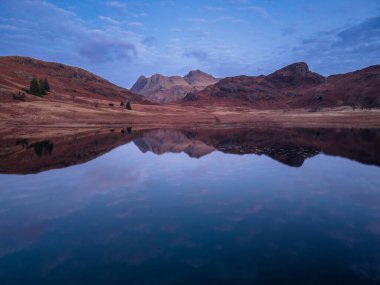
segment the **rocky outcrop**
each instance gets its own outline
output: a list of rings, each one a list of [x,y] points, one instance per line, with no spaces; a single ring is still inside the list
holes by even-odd
[[[171,103],[180,101],[190,92],[203,90],[206,86],[217,83],[216,78],[199,70],[191,71],[184,77],[178,76],[164,76],[160,74],[156,74],[150,77],[140,76],[134,85],[132,86],[131,91],[141,95],[152,101],[163,104]]]

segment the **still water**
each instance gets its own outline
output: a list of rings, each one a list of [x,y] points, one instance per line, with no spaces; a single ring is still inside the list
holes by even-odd
[[[39,141],[24,134],[16,139],[2,139],[0,175],[0,284],[299,284],[380,284],[380,130],[188,130],[184,131],[172,130],[135,131],[129,130],[106,130],[68,136],[51,136]]]

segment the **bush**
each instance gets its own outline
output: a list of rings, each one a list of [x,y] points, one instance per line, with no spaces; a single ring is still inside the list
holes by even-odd
[[[30,83],[30,87],[29,89],[31,94],[37,96],[41,96],[42,94],[41,95],[41,90],[38,82],[36,78],[33,78]]]
[[[126,109],[131,110],[132,110],[131,104],[129,100],[126,105]]]
[[[46,77],[43,82],[43,87],[46,92],[50,92],[50,85]]]
[[[37,80],[37,78],[33,78],[30,83],[30,86],[28,91],[27,92],[33,95],[38,96],[47,95],[47,92],[50,92],[50,86],[48,80],[45,78],[44,80],[42,79]]]

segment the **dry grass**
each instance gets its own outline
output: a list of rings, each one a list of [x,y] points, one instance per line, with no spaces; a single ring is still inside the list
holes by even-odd
[[[72,102],[55,100],[55,101],[37,98],[30,102],[0,102],[0,128],[7,128],[13,126],[50,126],[83,127],[109,125],[122,125],[154,127],[197,126],[231,125],[254,126],[312,127],[345,127],[380,128],[380,110],[373,110],[369,111],[355,110],[346,107],[323,109],[317,112],[309,112],[305,109],[283,110],[257,110],[246,107],[200,107],[173,105],[162,106],[158,105],[145,105],[133,104],[133,111],[127,110],[117,104],[113,107],[108,107],[108,101],[97,100],[99,107],[95,107],[94,101]]]

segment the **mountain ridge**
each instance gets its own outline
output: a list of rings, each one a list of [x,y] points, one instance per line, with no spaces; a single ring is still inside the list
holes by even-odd
[[[197,70],[193,70],[184,76],[165,76],[161,74],[155,74],[149,77],[140,76],[134,85],[132,86],[131,91],[141,95],[152,101],[162,104],[174,103],[183,99],[186,95],[188,93],[192,91],[197,91],[217,82],[216,78],[198,69]]]
[[[208,86],[202,90],[190,92],[184,97],[183,102],[186,105],[199,105],[248,106],[255,108],[264,109],[269,109],[308,108],[317,109],[329,107],[336,107],[346,105],[355,108],[360,107],[368,109],[380,107],[380,65],[376,65],[352,72],[325,77],[317,73],[310,71],[308,65],[303,62],[298,62],[287,66],[276,71],[266,76],[241,76],[227,77],[220,80],[215,84]]]

